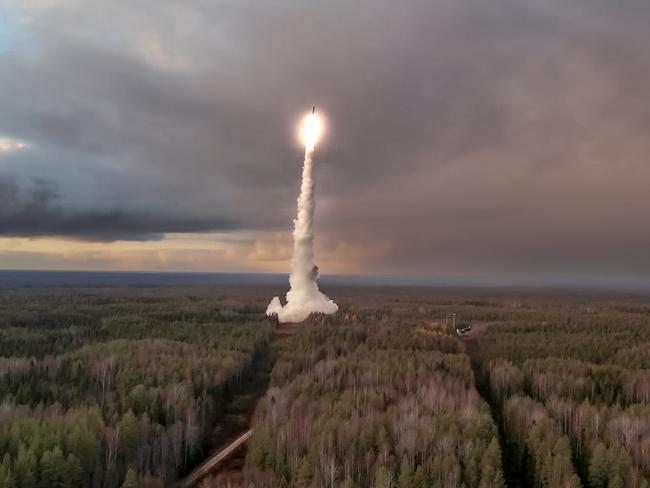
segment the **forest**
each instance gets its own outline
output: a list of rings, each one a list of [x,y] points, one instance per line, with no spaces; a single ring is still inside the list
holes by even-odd
[[[269,322],[255,310],[230,297],[193,290],[111,290],[107,293],[57,289],[23,293],[3,294],[0,298],[0,448],[0,487],[69,487],[168,486],[210,451],[213,433],[224,407],[238,388],[244,383],[258,356],[267,348],[271,330]]]
[[[525,318],[486,324],[484,332],[478,334],[482,358],[482,369],[489,378],[491,402],[497,407],[501,424],[513,449],[512,463],[534,486],[543,486],[557,468],[548,468],[548,451],[553,441],[558,452],[566,452],[583,485],[591,488],[650,487],[650,307],[647,302],[609,303],[597,302],[571,306],[548,306],[528,311]],[[537,437],[543,431],[551,438],[546,445]],[[572,479],[571,464],[567,463],[564,472]]]
[[[290,486],[359,487],[416,487],[449,486],[504,487],[498,433],[487,404],[476,391],[469,361],[457,339],[438,329],[418,329],[411,316],[388,310],[370,311],[312,319],[303,329],[280,348],[269,391],[258,407],[253,424],[254,432],[248,452],[246,470],[248,481],[258,487]]]
[[[648,296],[563,290],[451,290],[411,288],[351,293],[341,315],[308,321],[301,332],[280,346],[269,392],[259,404],[253,424],[255,431],[248,453],[244,479],[252,486],[487,487],[613,488],[622,487],[647,488],[650,484],[650,301]],[[469,334],[456,334],[451,317],[472,327]]]
[[[550,290],[336,287],[331,290],[341,308],[335,316],[311,316],[306,322],[283,330],[263,313],[269,297],[278,293],[272,286],[200,286],[31,287],[3,289],[0,305],[0,487],[171,487],[222,444],[225,413],[238,395],[250,393],[252,375],[268,367],[268,387],[261,391],[250,425],[254,432],[243,452],[241,465],[202,481],[202,487],[485,488],[495,487],[584,488],[650,488],[650,296],[630,294]],[[453,321],[471,326],[471,332],[456,334]]]

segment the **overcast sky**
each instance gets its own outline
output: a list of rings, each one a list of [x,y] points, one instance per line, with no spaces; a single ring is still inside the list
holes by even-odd
[[[290,231],[299,184],[302,150],[295,134],[297,120],[314,103],[328,118],[328,131],[316,154],[317,204],[317,260],[324,272],[406,275],[451,281],[650,284],[650,2],[643,0],[522,0],[322,1],[0,0],[0,268],[216,271],[284,271],[288,266]]]

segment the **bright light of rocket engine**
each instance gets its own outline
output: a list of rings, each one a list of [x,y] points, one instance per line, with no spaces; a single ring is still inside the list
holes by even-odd
[[[307,150],[313,150],[323,131],[323,123],[318,114],[310,113],[302,121],[300,130],[301,136]]]

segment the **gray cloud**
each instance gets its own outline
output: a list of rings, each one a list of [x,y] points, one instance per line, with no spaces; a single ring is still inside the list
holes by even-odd
[[[76,238],[101,241],[126,240],[149,240],[163,238],[162,232],[174,232],[178,233],[216,230],[235,230],[234,224],[222,218],[216,217],[210,220],[193,219],[185,216],[177,217],[166,215],[149,214],[121,209],[107,209],[103,211],[76,209],[65,209],[59,203],[62,199],[54,183],[38,179],[33,180],[30,187],[21,187],[13,180],[0,180],[0,228],[10,235],[23,237],[46,236],[72,236]]]
[[[313,102],[325,109],[330,119],[329,134],[318,154],[318,230],[329,239],[355,243],[385,242],[386,253],[372,262],[370,271],[460,275],[621,275],[650,280],[648,213],[650,101],[650,4],[642,0],[612,2],[587,0],[449,0],[396,2],[283,2],[187,3],[125,1],[71,2],[64,8],[22,11],[31,16],[20,42],[2,54],[0,133],[30,142],[30,149],[0,157],[1,235],[65,235],[98,240],[158,238],[162,233],[236,229],[286,230],[293,215],[302,151],[292,140],[295,117]]]

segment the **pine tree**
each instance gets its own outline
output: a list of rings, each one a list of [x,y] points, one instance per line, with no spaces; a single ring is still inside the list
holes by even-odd
[[[413,482],[414,472],[413,465],[409,456],[405,453],[402,458],[400,468],[400,472],[398,480],[398,484],[399,488],[410,488],[413,486]]]
[[[552,464],[549,465],[550,471],[547,476],[550,481],[549,485],[559,487],[564,486],[574,473],[574,469],[571,459],[571,449],[569,439],[565,436],[558,438],[552,450]]]
[[[74,454],[69,454],[66,461],[65,466],[65,476],[68,486],[75,487],[81,485],[83,478],[83,470],[80,462]]]
[[[501,453],[498,441],[496,437],[493,437],[484,453],[481,462],[481,487],[490,487],[494,486],[494,481],[499,474],[503,477],[501,470]]]
[[[612,446],[609,451],[610,469],[610,480],[612,480],[618,476],[621,480],[625,480],[632,463],[629,454],[621,444],[617,446]]]
[[[487,485],[491,488],[506,488],[506,486],[505,479],[503,474],[502,469],[499,468],[497,472],[495,474],[491,485]]]
[[[589,484],[590,488],[605,488],[607,483],[609,469],[608,454],[607,449],[602,442],[596,445],[593,452],[590,463],[588,477],[589,475]]]
[[[391,484],[391,479],[389,474],[385,466],[379,465],[375,473],[374,483],[373,484],[373,488],[390,488]]]
[[[305,488],[310,485],[313,473],[313,469],[307,457],[302,457],[298,462],[296,479],[296,483],[299,488]]]
[[[137,449],[138,443],[138,421],[133,411],[130,408],[122,417],[119,423],[120,433],[120,443],[123,447],[125,456],[129,460],[133,458]]]
[[[99,414],[93,411],[85,415],[72,429],[66,440],[67,452],[73,453],[79,461],[82,467],[85,477],[92,473],[95,467],[100,461],[102,453],[101,439],[101,435],[99,431],[103,422],[100,418],[95,417]]]
[[[608,488],[624,488],[624,483],[622,478],[617,474],[611,479],[611,480],[609,484],[608,483]]]
[[[33,450],[29,449],[22,443],[19,447],[18,454],[14,466],[14,471],[17,484],[22,488],[37,488],[37,482],[36,478],[37,472],[37,462]]]
[[[0,466],[0,488],[16,488],[16,484],[12,468],[12,464],[11,459],[8,453],[6,453]]]
[[[121,488],[138,488],[139,483],[138,482],[138,478],[136,473],[134,469],[133,468],[129,468],[126,474],[125,480],[121,486]]]
[[[58,446],[51,450],[45,451],[41,459],[41,488],[66,488],[67,486],[66,462],[61,450]]]
[[[419,488],[424,488],[427,484],[429,478],[428,474],[424,468],[420,464],[416,469],[415,473],[413,477],[413,486]]]

